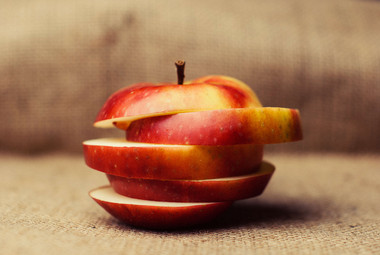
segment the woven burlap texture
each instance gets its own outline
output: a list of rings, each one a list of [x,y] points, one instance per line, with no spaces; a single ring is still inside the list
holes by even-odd
[[[176,81],[174,63],[178,58],[187,60],[186,80],[209,74],[221,74],[233,76],[246,82],[257,92],[264,105],[300,108],[306,138],[303,143],[286,146],[287,150],[379,151],[378,128],[380,124],[379,96],[380,92],[380,32],[380,3],[376,1],[342,0],[304,1],[300,0],[278,1],[213,0],[209,1],[98,1],[86,0],[50,1],[46,0],[30,1],[2,1],[0,31],[0,119],[0,149],[27,152],[61,149],[80,152],[80,141],[106,134],[91,127],[95,116],[107,97],[118,89],[129,84],[142,81]]]
[[[379,210],[380,186],[379,157],[369,156],[270,154],[265,158],[277,166],[276,171],[263,196],[238,202],[228,211],[215,221],[204,227],[180,231],[161,232],[132,228],[117,221],[94,202],[87,194],[89,190],[107,183],[104,174],[87,168],[81,157],[62,155],[49,155],[34,157],[4,155],[0,156],[2,178],[0,178],[0,254],[174,254],[234,254],[238,255],[255,254],[378,254],[380,250],[380,225]]]

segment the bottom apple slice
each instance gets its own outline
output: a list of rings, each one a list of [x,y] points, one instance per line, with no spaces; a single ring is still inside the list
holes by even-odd
[[[118,219],[132,226],[153,229],[170,229],[188,227],[205,223],[215,218],[231,205],[231,202],[190,203],[168,202],[163,202],[137,199],[124,196],[117,193],[109,186],[104,186],[90,191],[89,194],[93,199],[109,213]]]
[[[207,202],[230,201],[248,198],[260,195],[264,190],[270,179],[274,171],[275,167],[271,164],[264,162],[260,165],[259,171],[255,170],[252,174],[247,175],[224,178],[200,180],[170,180],[142,179],[128,178],[112,175],[107,175],[111,185],[116,192],[122,195],[139,199],[174,202]]]

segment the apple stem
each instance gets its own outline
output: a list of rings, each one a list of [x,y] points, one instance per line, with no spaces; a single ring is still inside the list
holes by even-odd
[[[181,85],[183,84],[185,76],[184,74],[185,62],[186,61],[180,60],[179,60],[175,62],[175,64],[177,71],[178,84]]]

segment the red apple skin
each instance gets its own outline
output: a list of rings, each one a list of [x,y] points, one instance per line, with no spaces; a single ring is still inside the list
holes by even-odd
[[[178,202],[208,202],[231,201],[249,198],[257,196],[263,192],[269,181],[274,171],[274,166],[267,163],[263,163],[259,171],[252,175],[248,175],[244,178],[226,180],[218,179],[212,179],[199,181],[187,180],[154,180],[127,178],[111,175],[107,175],[111,185],[115,191],[119,194],[130,197],[139,199],[159,201]]]
[[[256,102],[260,102],[257,96],[249,86],[243,82],[235,78],[223,75],[209,75],[207,76],[201,77],[191,81],[191,83],[203,83],[212,84],[223,85],[241,89],[242,90],[251,98]],[[261,106],[256,106],[259,107]]]
[[[130,141],[149,143],[174,144],[209,145],[261,144],[281,143],[302,140],[302,133],[300,116],[298,110],[285,108],[267,107],[260,108],[249,108],[227,109],[197,112],[183,113],[167,116],[162,116],[143,119],[132,122],[126,131],[126,139]]]
[[[87,165],[92,168],[105,173],[123,177],[153,179],[210,179],[249,174],[254,169],[258,167],[262,161],[263,155],[263,145],[243,145],[221,146],[173,146],[169,148],[160,146],[148,147],[123,147],[123,138],[115,139],[121,146],[90,145],[87,140],[83,144],[84,157]]]
[[[162,230],[179,229],[204,224],[213,220],[227,209],[231,204],[231,202],[218,202],[189,206],[178,207],[160,206],[152,206],[131,204],[117,203],[98,199],[91,197],[110,214],[121,221],[129,225],[139,228]]]
[[[164,115],[182,112],[197,111],[216,109],[234,108],[257,107],[261,107],[261,104],[252,90],[248,89],[248,86],[232,84],[232,86],[229,81],[225,86],[220,80],[220,83],[188,83],[183,85],[164,83],[157,84],[149,83],[140,83],[132,85],[117,91],[109,97],[97,115],[95,122],[95,127],[111,127],[116,124],[117,127],[125,129],[130,121],[152,115]]]

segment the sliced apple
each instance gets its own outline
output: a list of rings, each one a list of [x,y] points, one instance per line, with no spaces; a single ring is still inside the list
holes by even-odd
[[[241,108],[217,110],[176,114],[168,116],[162,116],[143,119],[132,122],[126,132],[126,139],[130,141],[150,143],[173,144],[210,145],[258,144],[267,144],[288,142],[295,141],[302,139],[302,134],[300,116],[298,110],[285,108],[267,107],[262,107],[258,108]]]
[[[150,83],[140,83],[121,89],[110,96],[101,109],[96,118],[94,126],[104,128],[116,126],[121,129],[125,129],[131,121],[142,118],[186,112],[231,108],[261,107],[261,104],[253,91],[246,85],[237,85],[226,80],[225,85],[221,78],[218,83],[213,82],[209,83],[204,82],[200,83],[187,83],[182,85],[165,83],[156,84]]]
[[[190,203],[168,202],[162,202],[137,199],[123,196],[115,192],[110,186],[98,188],[89,192],[89,195],[101,206],[109,213],[118,219],[126,223],[136,227],[155,229],[167,229],[180,228],[192,226],[205,223],[212,220],[228,208],[231,202]]]
[[[264,190],[270,179],[274,171],[274,166],[268,163],[262,163],[259,170],[249,175],[203,180],[165,180],[128,178],[111,175],[107,175],[111,185],[116,192],[122,195],[139,199],[174,202],[206,202],[229,201],[244,199],[260,195]]]
[[[87,165],[92,168],[108,174],[132,178],[165,179],[203,179],[220,178],[239,175],[244,175],[250,173],[261,164],[263,154],[263,145],[257,145],[208,146],[174,145],[149,144],[129,142],[121,138],[104,138],[102,139],[96,139],[83,142],[84,157]]]

